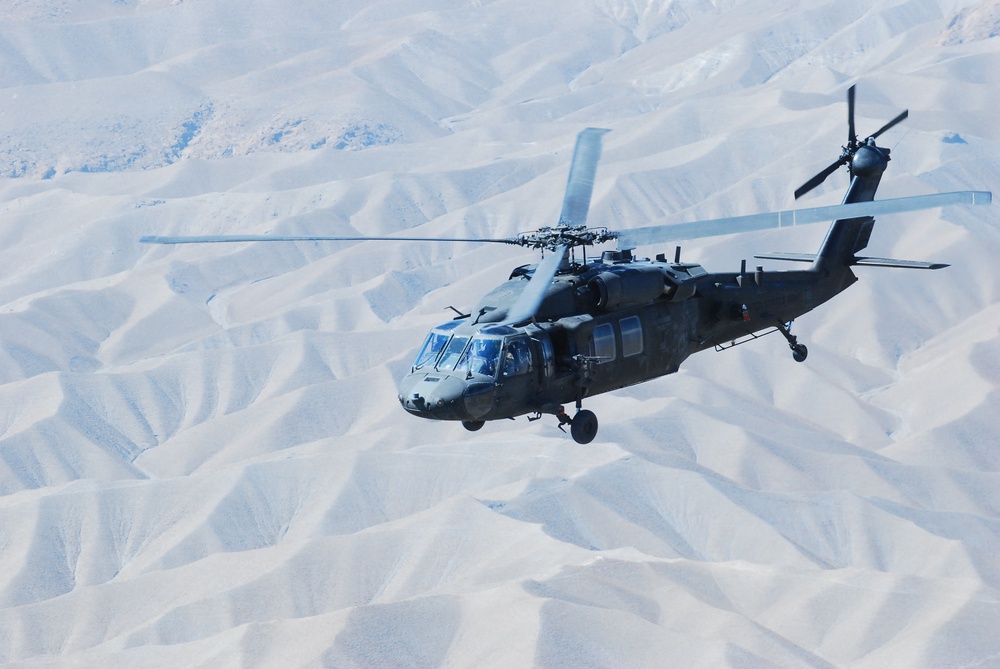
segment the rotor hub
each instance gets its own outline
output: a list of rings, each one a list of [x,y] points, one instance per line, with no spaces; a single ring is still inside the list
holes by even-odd
[[[874,140],[870,140],[866,143],[861,145],[854,154],[851,160],[851,171],[853,175],[862,176],[874,176],[882,173],[886,169],[889,159],[889,149],[878,147],[875,144]]]
[[[547,226],[534,231],[519,233],[511,242],[515,244],[535,249],[547,249],[553,251],[560,247],[592,246],[619,238],[619,233],[603,227],[591,228],[581,225],[579,226]]]

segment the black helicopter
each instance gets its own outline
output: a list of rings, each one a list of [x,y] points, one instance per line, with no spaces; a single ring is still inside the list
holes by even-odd
[[[553,414],[579,444],[595,439],[599,423],[594,413],[581,407],[585,398],[673,373],[690,354],[710,348],[722,350],[776,331],[785,337],[796,361],[805,361],[808,349],[790,332],[791,322],[857,282],[852,266],[940,269],[944,264],[858,256],[868,243],[876,215],[958,204],[989,204],[990,192],[966,191],[877,201],[873,198],[889,159],[889,149],[877,146],[875,139],[908,116],[905,111],[861,142],[854,129],[854,86],[848,90],[848,142],[838,159],[794,192],[796,198],[813,189],[841,166],[848,166],[851,181],[842,205],[642,228],[617,232],[586,224],[604,129],[588,128],[578,135],[558,225],[500,239],[308,236],[257,236],[143,237],[142,242],[165,244],[208,242],[358,240],[493,242],[531,247],[548,253],[539,264],[516,267],[507,281],[486,294],[473,310],[432,329],[399,387],[399,401],[407,412],[423,418],[460,421],[469,431],[479,430],[488,421],[526,415],[530,421]],[[817,254],[766,254],[756,258],[808,262],[808,269],[764,272],[761,266],[748,273],[745,260],[739,272],[709,273],[699,265],[681,262],[679,246],[671,260],[661,253],[652,260],[635,257],[633,250],[642,245],[822,221],[834,221]],[[616,240],[617,247],[588,260],[585,247]],[[572,402],[577,410],[571,419],[564,407]]]

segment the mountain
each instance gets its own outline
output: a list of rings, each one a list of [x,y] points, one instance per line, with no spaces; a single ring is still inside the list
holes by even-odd
[[[616,229],[791,208],[793,189],[837,157],[846,135],[845,90],[858,83],[858,133],[872,132],[907,107],[911,116],[879,139],[893,151],[880,198],[963,189],[994,190],[999,181],[1000,5],[994,0],[779,1],[733,0],[438,1],[0,0],[0,662],[13,667],[518,667],[968,667],[1000,662],[1000,216],[995,208],[953,208],[880,218],[868,249],[874,255],[950,262],[939,273],[859,267],[860,283],[794,324],[810,358],[796,365],[781,337],[690,358],[675,375],[586,401],[602,422],[596,442],[579,446],[547,420],[489,424],[480,432],[409,417],[397,404],[396,390],[426,332],[537,256],[491,245],[331,242],[160,247],[138,244],[141,234],[505,235],[556,223],[576,133],[589,125],[609,128],[589,221]],[[684,260],[729,272],[756,252],[815,252],[826,232],[822,225],[680,242]],[[848,183],[840,171],[799,205],[837,204]]]

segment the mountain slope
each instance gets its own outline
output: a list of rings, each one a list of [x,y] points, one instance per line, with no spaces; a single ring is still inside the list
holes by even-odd
[[[1000,382],[1000,226],[995,208],[953,209],[880,219],[870,244],[871,255],[938,260],[953,266],[936,273],[859,268],[860,284],[794,324],[811,355],[796,365],[780,337],[689,359],[675,375],[587,401],[602,421],[597,441],[579,447],[547,421],[491,424],[473,436],[457,425],[413,420],[398,408],[395,391],[426,331],[536,257],[522,250],[453,244],[310,243],[163,248],[137,244],[140,234],[376,234],[504,236],[556,222],[575,135],[584,126],[609,127],[589,221],[615,229],[791,207],[791,190],[836,157],[845,135],[845,89],[858,81],[858,132],[871,132],[906,107],[911,117],[883,137],[893,152],[880,197],[965,189],[993,190],[999,182],[997,7],[996,2],[561,1],[299,3],[294,12],[277,2],[0,0],[0,508],[0,660],[11,666],[803,666],[986,666],[1000,655],[1000,466],[996,404]],[[759,251],[816,251],[826,230],[815,226],[683,243],[683,258],[723,272]],[[838,172],[803,207],[837,202],[847,182]]]

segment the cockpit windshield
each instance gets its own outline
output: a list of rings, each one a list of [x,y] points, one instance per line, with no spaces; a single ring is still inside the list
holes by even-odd
[[[470,375],[478,375],[496,377],[501,364],[501,357],[507,332],[486,334],[479,332],[470,336],[451,334],[457,324],[447,323],[436,328],[429,333],[413,364],[413,371],[430,366],[439,371],[463,371]],[[505,366],[504,373],[509,373]],[[508,351],[507,358],[512,354]]]
[[[428,336],[424,343],[413,364],[413,369],[418,369],[424,366],[433,364],[442,349],[450,337],[446,334],[432,331]]]
[[[431,331],[424,343],[413,364],[413,369],[415,370],[428,365],[433,365],[449,340],[451,336],[450,331],[454,329],[458,324],[457,322],[450,322],[440,326]]]
[[[454,336],[447,345],[435,369],[444,371],[453,369],[461,357],[469,341],[469,337],[463,336]]]

